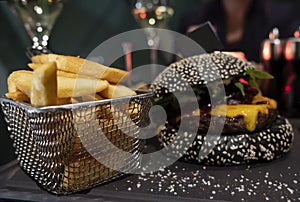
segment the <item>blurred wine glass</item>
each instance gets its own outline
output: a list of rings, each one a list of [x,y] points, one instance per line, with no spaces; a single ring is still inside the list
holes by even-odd
[[[57,18],[61,12],[63,7],[63,0],[6,0],[12,9],[16,12],[18,16],[22,21],[28,34],[32,40],[32,46],[27,48],[27,53],[26,51],[27,56],[31,58],[33,55],[37,55],[43,53],[48,53],[52,52],[48,48],[48,43],[51,31],[55,22]]]
[[[136,21],[140,26],[140,27],[144,28],[147,39],[147,43],[151,50],[151,64],[157,64],[157,49],[159,45],[160,37],[155,29],[156,28],[162,28],[167,29],[169,26],[169,19],[173,16],[174,12],[170,5],[169,0],[135,0],[134,3],[133,14]]]

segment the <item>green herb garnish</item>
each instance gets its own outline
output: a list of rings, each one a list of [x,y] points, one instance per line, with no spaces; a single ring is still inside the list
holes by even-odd
[[[248,69],[246,72],[246,74],[252,77],[252,78],[261,79],[273,79],[274,77],[270,74],[266,72],[257,70],[255,69]]]
[[[249,69],[246,71],[246,75],[248,75],[250,77],[248,81],[250,86],[258,90],[260,95],[262,94],[260,88],[259,89],[259,84],[257,83],[257,79],[273,79],[274,77],[270,74],[266,72],[261,71],[254,69]]]
[[[243,96],[245,96],[244,85],[243,84],[239,82],[235,82],[234,84],[241,92]]]

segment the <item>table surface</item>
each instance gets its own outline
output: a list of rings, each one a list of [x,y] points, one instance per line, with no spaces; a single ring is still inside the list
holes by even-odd
[[[153,173],[136,175],[128,175],[118,180],[97,187],[91,190],[87,193],[82,193],[65,196],[56,196],[48,193],[40,189],[19,167],[17,162],[15,161],[0,167],[0,201],[11,200],[36,201],[76,201],[80,200],[87,201],[181,201],[185,200],[192,201],[294,201],[300,201],[300,120],[291,120],[295,134],[295,138],[293,146],[290,152],[282,158],[269,163],[246,165],[230,167],[212,167],[181,162],[179,161],[165,169]]]

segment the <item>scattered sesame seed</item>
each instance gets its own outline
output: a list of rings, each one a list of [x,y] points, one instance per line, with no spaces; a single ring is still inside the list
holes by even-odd
[[[294,190],[288,187],[287,189],[292,195],[294,192]]]

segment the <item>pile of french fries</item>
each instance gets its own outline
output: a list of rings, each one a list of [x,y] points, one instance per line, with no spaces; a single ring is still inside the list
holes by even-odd
[[[136,95],[136,92],[123,85],[118,84],[121,80],[127,76],[127,72],[119,69],[105,66],[89,60],[78,57],[53,54],[43,54],[32,57],[32,63],[28,64],[31,70],[22,70],[14,71],[8,78],[8,93],[6,93],[6,97],[21,102],[26,102],[38,107],[76,103],[84,101],[93,101],[105,99]]]
[[[8,92],[5,96],[19,102],[25,102],[37,107],[59,105],[114,98],[125,96],[135,96],[136,92],[123,85],[117,84],[127,76],[127,71],[105,66],[79,57],[53,54],[44,54],[32,57],[32,63],[28,64],[30,70],[20,70],[12,72],[8,78]],[[63,187],[69,190],[86,188],[95,183],[114,176],[116,172],[104,166],[88,153],[80,139],[82,134],[79,131],[85,131],[85,135],[93,137],[96,130],[97,124],[102,129],[105,136],[109,139],[119,139],[121,149],[132,151],[136,146],[136,139],[132,137],[128,137],[125,133],[129,132],[134,133],[137,131],[136,127],[131,123],[131,119],[139,115],[141,105],[137,104],[122,108],[127,110],[120,111],[114,107],[101,106],[101,113],[92,113],[82,117],[80,111],[75,113],[74,119],[79,123],[88,121],[88,124],[79,124],[72,135],[72,141],[70,153],[70,159],[67,159],[64,166]],[[117,161],[119,154],[107,154],[107,158],[111,158]],[[101,139],[96,141],[100,146]],[[129,124],[128,128],[125,124]],[[126,129],[124,134],[123,129]]]

